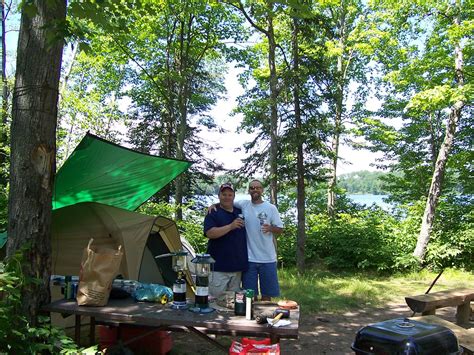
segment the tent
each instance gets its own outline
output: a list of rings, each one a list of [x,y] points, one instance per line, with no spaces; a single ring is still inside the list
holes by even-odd
[[[189,245],[181,242],[175,222],[168,218],[149,216],[115,207],[93,202],[83,202],[53,211],[52,236],[52,274],[59,275],[78,275],[83,251],[91,237],[95,239],[93,245],[117,249],[118,245],[123,245],[124,255],[119,272],[124,279],[137,280],[143,282],[164,284],[171,287],[176,277],[176,273],[171,269],[171,257],[155,259],[154,256],[164,254],[182,249],[183,245],[189,249],[189,260],[193,257],[194,252]],[[191,275],[187,274],[188,285],[192,285]],[[188,266],[193,266],[189,261]]]
[[[187,161],[160,157],[142,153],[112,143],[91,134],[87,133],[73,152],[68,158],[56,175],[53,194],[53,209],[56,209],[82,202],[92,201],[133,211],[191,166],[191,162]]]
[[[172,220],[162,217],[149,216],[132,212],[153,195],[190,167],[191,162],[154,156],[135,151],[112,143],[91,134],[87,133],[57,173],[54,186],[52,225],[52,274],[63,275],[78,275],[83,251],[90,238],[94,238],[94,244],[100,247],[116,248],[121,244],[124,249],[124,255],[119,273],[126,279],[171,286],[177,275],[171,268],[171,258],[155,259],[154,256],[180,250],[183,248],[176,225]],[[193,281],[188,276],[188,284]]]

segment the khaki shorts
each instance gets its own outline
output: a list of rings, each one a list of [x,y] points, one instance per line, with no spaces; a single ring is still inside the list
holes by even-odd
[[[211,277],[209,287],[209,291],[210,295],[216,298],[223,294],[226,291],[236,291],[240,290],[241,282],[241,278],[242,272],[217,272],[215,271],[211,273]]]

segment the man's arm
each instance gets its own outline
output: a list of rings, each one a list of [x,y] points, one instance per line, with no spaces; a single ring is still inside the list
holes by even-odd
[[[285,228],[275,226],[271,225],[273,226],[270,226],[270,232],[275,235],[275,234],[278,235],[282,233],[283,233],[284,229]]]
[[[277,235],[283,233],[284,229],[284,228],[268,224],[263,224],[262,227],[262,232],[265,233],[271,233],[275,235]]]
[[[215,204],[210,205],[207,210],[208,215],[209,214],[214,211],[216,211],[218,206],[219,206],[219,203],[215,203]],[[234,201],[234,207],[236,207],[240,209],[242,209],[242,205],[245,203],[242,201]]]
[[[213,227],[206,231],[205,234],[207,238],[212,239],[216,239],[221,237],[235,229],[244,227],[244,223],[242,219],[238,218],[236,218],[233,222],[224,226],[220,227]]]
[[[279,213],[277,209],[273,204],[272,206],[272,214],[270,220],[270,224],[264,224],[262,227],[262,232],[267,233],[271,233],[274,235],[278,235],[284,232],[283,224],[280,217]]]

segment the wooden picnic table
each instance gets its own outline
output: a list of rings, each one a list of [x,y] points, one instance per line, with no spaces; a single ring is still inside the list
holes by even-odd
[[[273,343],[278,342],[283,338],[297,339],[299,326],[299,309],[291,310],[290,315],[291,324],[283,327],[270,327],[265,324],[259,324],[254,320],[247,320],[241,316],[235,316],[233,310],[221,309],[205,314],[194,313],[188,310],[172,310],[170,304],[164,305],[156,303],[136,302],[131,298],[124,299],[110,299],[107,305],[102,307],[78,306],[76,301],[62,299],[51,303],[43,307],[43,311],[75,315],[75,340],[79,345],[80,339],[81,317],[86,316],[91,317],[90,330],[90,340],[92,345],[95,341],[95,322],[102,322],[120,325],[122,324],[157,327],[155,328],[172,330],[184,329],[193,332],[207,341],[227,352],[228,350],[215,340],[209,337],[208,334],[261,337],[270,337]],[[277,309],[276,304],[255,304],[254,313]]]

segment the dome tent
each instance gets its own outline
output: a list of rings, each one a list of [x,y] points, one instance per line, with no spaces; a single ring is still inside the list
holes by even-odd
[[[155,256],[183,249],[186,244],[181,242],[176,224],[170,218],[150,216],[94,202],[84,202],[54,210],[52,220],[52,274],[59,275],[78,275],[83,251],[90,239],[94,238],[94,246],[116,249],[121,244],[124,254],[119,272],[124,278],[149,283],[158,283],[171,286],[177,276],[171,268],[171,258],[154,259]],[[194,250],[187,250],[191,259]],[[192,285],[192,281],[188,277],[188,283]]]

